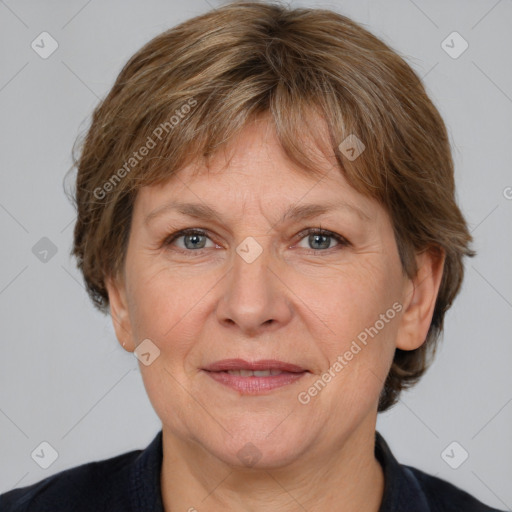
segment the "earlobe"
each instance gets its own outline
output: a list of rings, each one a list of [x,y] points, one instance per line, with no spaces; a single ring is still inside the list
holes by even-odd
[[[133,343],[133,339],[127,304],[125,288],[124,283],[116,279],[110,277],[105,280],[105,284],[109,298],[110,312],[117,339],[124,349],[130,352],[134,351],[135,347]]]
[[[412,279],[408,280],[403,299],[404,309],[396,341],[396,347],[403,350],[413,350],[421,346],[425,340],[432,320],[437,297],[442,280],[445,257],[444,251],[439,248],[432,248],[421,253],[416,256],[417,268],[417,273]]]

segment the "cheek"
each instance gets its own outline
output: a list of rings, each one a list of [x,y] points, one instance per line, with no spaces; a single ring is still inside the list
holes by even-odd
[[[353,272],[340,274],[332,282],[330,287],[321,287],[314,297],[323,304],[319,309],[323,314],[322,318],[329,327],[329,335],[318,339],[318,346],[322,353],[325,366],[323,372],[333,376],[322,399],[329,403],[327,407],[336,417],[345,418],[348,411],[352,411],[354,421],[371,409],[377,401],[393,358],[399,314],[393,306],[399,296],[397,282],[391,268],[384,265],[368,265]]]
[[[134,278],[129,291],[130,301],[130,315],[133,333],[137,340],[148,338],[153,341],[163,350],[170,340],[178,339],[182,342],[191,337],[186,332],[195,326],[199,328],[199,323],[188,321],[193,317],[201,314],[202,309],[206,303],[207,292],[214,286],[215,281],[206,275],[198,276],[188,276],[180,270],[172,269],[167,265],[147,262],[133,269],[131,274]]]
[[[322,370],[335,376],[325,399],[333,401],[330,406],[341,415],[345,415],[347,410],[364,412],[377,400],[393,358],[395,346],[395,339],[399,321],[399,313],[393,306],[398,304],[400,267],[390,260],[367,257],[362,264],[338,273],[331,281],[316,288],[312,301],[317,300],[319,316],[329,327],[328,336],[318,337],[318,346],[322,353],[325,366]]]
[[[356,264],[333,270],[325,279],[307,283],[299,281],[296,283],[302,283],[299,292],[303,300],[329,328],[330,338],[338,345],[357,336],[360,332],[374,324],[397,300],[400,296],[400,291],[397,267],[394,262],[383,259],[378,262],[376,257],[361,258]]]

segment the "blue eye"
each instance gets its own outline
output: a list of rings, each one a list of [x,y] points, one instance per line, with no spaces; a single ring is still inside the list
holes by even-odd
[[[178,250],[186,252],[198,252],[204,249],[217,247],[211,240],[206,231],[198,229],[184,229],[171,235],[164,241],[164,245],[172,245],[178,240],[183,239],[183,243],[178,246]],[[297,236],[301,241],[306,240],[310,250],[314,252],[319,252],[332,249],[331,244],[333,239],[337,242],[336,246],[347,246],[351,244],[345,238],[338,234],[330,231],[319,228],[310,228],[303,231]],[[212,245],[209,247],[205,246],[209,240]]]
[[[348,241],[344,237],[333,232],[317,228],[305,230],[307,232],[302,232],[299,236],[305,235],[303,239],[307,241],[309,247],[315,251],[322,250],[331,249],[331,241],[334,240],[336,241],[338,245],[342,245],[344,246],[348,245]]]
[[[195,250],[199,250],[205,248],[206,240],[210,239],[204,231],[193,229],[187,229],[178,232],[174,234],[166,241],[166,245],[171,243],[177,240],[182,238],[184,242],[184,247],[178,247],[181,249]]]

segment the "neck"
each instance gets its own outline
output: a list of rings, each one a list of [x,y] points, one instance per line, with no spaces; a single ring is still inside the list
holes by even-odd
[[[361,428],[342,441],[339,446],[325,450],[312,450],[286,466],[262,469],[233,467],[213,456],[195,442],[182,440],[163,428],[163,457],[161,479],[162,497],[165,512],[186,511],[192,512],[243,511],[262,512],[270,509],[280,512],[307,510],[313,512],[328,510],[343,512],[378,512],[382,501],[384,486],[384,477],[382,469],[374,454],[375,438],[375,421],[365,428]]]

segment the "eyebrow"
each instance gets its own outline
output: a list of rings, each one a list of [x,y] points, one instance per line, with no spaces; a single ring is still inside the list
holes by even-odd
[[[349,203],[340,201],[321,204],[314,204],[292,205],[283,214],[280,222],[284,222],[288,219],[297,221],[304,220],[316,217],[334,210],[345,210],[354,213],[364,221],[370,221],[371,217],[361,209]],[[222,224],[227,224],[222,215],[213,208],[203,203],[188,203],[177,201],[170,201],[159,207],[147,215],[143,221],[146,225],[154,219],[170,211],[174,211],[190,217],[202,220],[211,220],[213,219]]]

